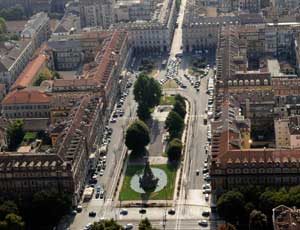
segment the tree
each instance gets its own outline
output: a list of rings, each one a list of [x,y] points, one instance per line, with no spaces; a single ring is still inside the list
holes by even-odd
[[[181,157],[182,147],[183,147],[182,144],[181,140],[177,138],[175,138],[171,140],[168,145],[167,152],[168,158],[170,162],[175,161],[179,161]]]
[[[1,9],[0,12],[0,17],[4,18],[6,20],[19,20],[23,19],[25,14],[24,9],[23,7],[19,5],[15,5],[14,7],[6,8]]]
[[[123,229],[121,225],[118,224],[115,220],[111,219],[109,220],[101,220],[98,222],[94,222],[94,224],[92,226],[91,230],[121,230]]]
[[[17,205],[12,201],[8,200],[6,201],[4,201],[0,206],[0,220],[2,220],[9,214],[14,213],[12,214],[17,214],[19,213]]]
[[[5,19],[0,17],[0,34],[6,33],[7,29]]]
[[[71,207],[71,195],[64,193],[60,193],[55,190],[45,191],[41,191],[34,194],[31,207],[32,207],[32,216],[30,219],[34,222],[33,224],[41,229],[47,226],[53,226],[59,221],[61,217],[68,213]],[[47,215],[44,214],[47,213]]]
[[[154,79],[147,76],[148,75],[141,74],[138,78],[134,85],[134,97],[139,106],[139,110],[140,112],[138,114],[140,119],[143,119],[144,117],[148,117],[150,113],[150,109],[154,107],[159,104],[161,96],[162,95],[161,88],[158,82]],[[144,116],[143,113],[147,113]]]
[[[225,193],[218,199],[217,204],[217,208],[219,215],[227,221],[231,223],[234,223],[237,219],[243,215],[244,211],[244,205],[245,203],[243,194],[237,191],[230,191],[226,193]]]
[[[22,220],[22,217],[19,216],[13,213],[8,214],[5,218],[5,222],[7,223],[7,230],[21,230],[25,229],[25,224]]]
[[[267,216],[263,213],[262,212],[257,210],[253,210],[250,214],[249,223],[249,230],[263,230],[267,229],[267,224],[268,224],[267,220]]]
[[[148,218],[144,218],[146,219],[142,219],[139,224],[139,228],[137,229],[142,230],[155,230],[155,228],[153,228]]]
[[[231,224],[227,223],[225,224],[223,224],[218,227],[218,230],[237,230],[235,226]]]
[[[128,148],[128,149],[132,150],[136,152],[137,151],[143,150],[146,145],[150,142],[149,129],[146,124],[142,121],[141,120],[137,120],[129,126],[128,130],[127,128],[125,143]]]
[[[176,94],[175,97],[175,102],[179,102],[183,105],[185,106],[183,107],[186,107],[185,100],[185,98],[179,94]]]
[[[178,101],[175,101],[174,108],[173,106],[173,111],[179,114],[183,120],[185,118],[186,112],[185,104],[182,103]]]
[[[171,111],[168,116],[165,123],[167,129],[169,133],[171,138],[180,138],[183,130],[184,125],[184,121],[181,116],[177,113],[173,111]]]
[[[15,121],[11,123],[8,127],[7,132],[8,144],[8,148],[10,151],[14,151],[19,145],[22,141],[25,134],[23,128],[24,123],[23,122],[22,120],[15,120]]]
[[[0,230],[7,230],[8,226],[7,222],[5,221],[0,221]]]
[[[137,115],[140,120],[145,121],[151,117],[151,113],[149,108],[145,105],[143,104],[139,104],[137,110]]]

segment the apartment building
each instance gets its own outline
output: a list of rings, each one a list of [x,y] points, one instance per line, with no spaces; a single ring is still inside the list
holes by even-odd
[[[49,23],[50,19],[48,18],[47,14],[41,12],[31,17],[25,26],[24,30],[21,33],[21,40],[16,42],[8,42],[4,43],[4,48],[0,50],[0,82],[7,85],[5,86],[8,88],[12,85],[31,59],[34,52],[40,46],[42,42],[47,41],[50,35],[50,30]]]
[[[139,20],[143,20],[150,21],[153,14],[153,9],[154,11],[153,3],[156,1],[148,0],[143,1],[139,0],[129,1],[126,0],[122,1],[118,1],[116,2],[114,11],[115,11],[116,22],[120,22],[122,21],[126,22]]]
[[[2,104],[2,113],[6,118],[15,119],[25,119],[30,118],[28,119],[46,118],[46,119],[50,117],[50,97],[45,93],[41,92],[37,90],[27,89],[22,90],[16,90],[11,92],[3,99]]]
[[[245,39],[246,43],[239,40],[239,33],[246,33],[234,27],[222,28],[219,39],[217,53],[216,94],[215,113],[214,120],[211,124],[212,128],[212,136],[211,151],[212,161],[210,173],[212,177],[212,187],[218,195],[225,190],[248,184],[267,186],[291,186],[299,184],[299,163],[300,155],[299,146],[300,146],[298,109],[299,97],[298,92],[299,84],[296,76],[283,73],[278,60],[271,58],[260,57],[257,70],[247,70],[245,63],[249,58],[244,59],[247,55],[247,40],[254,42],[259,36],[255,36]],[[261,54],[268,56],[266,51]],[[251,146],[246,143],[251,141]]]
[[[125,29],[128,31],[129,39],[133,48],[135,53],[157,53],[166,52],[170,51],[175,27],[177,11],[175,5],[175,1],[169,0],[165,0],[157,4],[153,10],[151,20],[147,21],[136,21],[125,23],[120,23],[114,24],[113,28],[118,29]]]
[[[122,68],[128,61],[131,55],[127,32],[122,31],[98,32],[92,31],[94,32],[85,32],[69,37],[70,40],[60,40],[52,42],[49,42],[49,48],[48,52],[52,58],[53,67],[58,67],[67,61],[71,62],[71,69],[77,68],[81,65],[83,70],[81,75],[77,79],[71,80],[66,80],[60,79],[53,82],[52,90],[54,93],[73,92],[88,92],[95,93],[103,98],[106,108],[106,118],[112,109],[120,89],[119,82]],[[78,51],[78,57],[80,54],[80,59],[73,59],[67,57],[73,56],[77,53],[71,50]],[[64,51],[65,55],[60,55]],[[54,42],[57,46],[53,46]],[[67,48],[70,46],[75,48]]]
[[[99,27],[107,29],[110,25],[114,23],[114,9],[115,1],[113,0],[80,0],[80,12],[81,26],[84,27]]]
[[[240,18],[232,14],[222,15],[214,14],[210,15],[210,12],[195,3],[191,2],[192,3],[187,4],[184,17],[182,30],[183,30],[182,36],[183,48],[184,52],[194,52],[199,50],[210,49],[217,49],[218,38],[220,30],[223,26],[230,25],[236,25],[240,24]]]
[[[35,49],[34,46],[33,41],[29,39],[22,39],[22,40],[15,42],[10,42],[6,43],[4,48],[0,52],[0,82],[6,85],[7,89],[8,88],[14,83],[18,76],[23,70],[29,61],[33,54]]]
[[[33,194],[38,191],[45,189],[55,189],[61,192],[69,193],[73,195],[73,204],[76,205],[84,189],[85,183],[85,179],[87,175],[89,167],[89,154],[94,151],[96,137],[101,130],[103,105],[100,98],[96,96],[90,96],[86,95],[77,100],[69,111],[69,115],[58,123],[53,123],[49,130],[51,132],[55,131],[60,125],[60,131],[56,137],[56,141],[46,154],[43,149],[34,149],[30,148],[29,152],[23,152],[20,150],[17,152],[2,152],[0,155],[0,195],[14,194],[24,196]]]
[[[275,128],[276,146],[277,148],[298,149],[300,148],[300,117],[298,116],[291,116],[289,117],[275,120],[274,122]]]

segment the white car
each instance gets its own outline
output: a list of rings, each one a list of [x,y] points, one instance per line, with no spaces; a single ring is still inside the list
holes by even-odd
[[[103,176],[104,174],[104,170],[102,168],[99,173],[100,176]]]
[[[207,227],[208,225],[208,221],[206,220],[202,220],[198,221],[198,224],[203,227]]]
[[[124,228],[124,229],[128,230],[133,229],[134,225],[133,227],[133,224],[129,223],[125,225]]]
[[[209,194],[205,194],[205,201],[207,201],[208,203],[209,199]]]

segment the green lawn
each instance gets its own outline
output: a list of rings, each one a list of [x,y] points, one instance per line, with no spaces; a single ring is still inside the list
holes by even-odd
[[[175,97],[173,96],[162,96],[160,99],[160,103],[158,104],[163,105],[174,105],[175,101]]]
[[[165,200],[165,199],[169,200],[173,199],[173,195],[175,186],[176,171],[178,170],[174,167],[169,165],[164,164],[166,165],[151,165],[151,167],[156,168],[162,169],[167,174],[168,182],[166,188],[165,188],[158,192],[151,192],[146,194],[142,194],[138,193],[131,189],[130,184],[130,183],[132,176],[136,174],[136,172],[143,170],[143,166],[127,166],[126,174],[123,183],[119,198],[120,201],[137,200],[147,199],[148,200]]]

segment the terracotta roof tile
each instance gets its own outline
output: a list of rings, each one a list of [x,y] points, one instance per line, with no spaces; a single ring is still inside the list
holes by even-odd
[[[17,88],[25,88],[30,84],[41,69],[43,67],[47,60],[47,58],[44,54],[40,54],[40,55],[30,62],[28,63],[26,67],[12,86],[11,89],[12,90],[16,89]]]
[[[25,89],[27,90],[16,90],[11,92],[3,99],[2,104],[2,105],[21,104],[43,104],[50,103],[50,96],[49,96],[45,93],[41,92],[37,90],[29,90]]]

